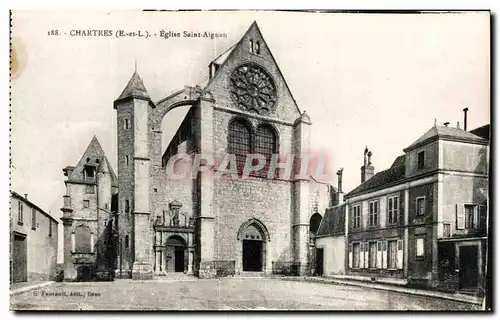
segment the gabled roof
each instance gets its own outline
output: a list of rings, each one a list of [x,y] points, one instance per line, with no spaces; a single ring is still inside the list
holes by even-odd
[[[460,141],[481,142],[485,142],[486,140],[470,132],[460,129],[452,127],[446,126],[434,126],[425,133],[413,143],[403,150],[406,151],[413,149],[422,145],[433,139],[444,138]]]
[[[84,182],[83,175],[83,171],[86,166],[93,166],[98,169],[106,166],[111,174],[112,180],[112,186],[118,186],[118,181],[117,177],[110,164],[96,136],[94,135],[78,163],[70,173],[69,173],[67,181],[70,182]]]
[[[343,235],[345,231],[345,204],[340,204],[342,205],[327,208],[324,215],[317,232],[316,236],[339,235]]]
[[[405,178],[405,156],[401,155],[395,159],[392,166],[388,169],[380,172],[376,174],[351,191],[345,196],[346,198],[369,190],[375,189],[382,186],[402,180]]]
[[[254,29],[264,44],[268,49],[270,57],[272,61],[275,65],[280,77],[282,78],[286,88],[299,114],[302,114],[294,97],[282,72],[261,32],[259,27],[256,21],[254,21],[247,30],[237,43],[232,46],[228,49],[222,54],[212,61],[213,62],[217,61],[217,63],[222,67],[228,61],[232,54],[236,51],[235,49],[240,46],[249,33]],[[212,82],[215,78],[215,74],[203,89],[207,90]]]
[[[236,46],[237,43],[235,44],[229,48],[224,52],[214,59],[211,63],[221,65],[225,62]]]
[[[115,102],[129,98],[136,98],[140,99],[151,100],[151,99],[144,85],[142,80],[136,70],[135,70],[131,78],[125,88],[120,95],[115,101]]]

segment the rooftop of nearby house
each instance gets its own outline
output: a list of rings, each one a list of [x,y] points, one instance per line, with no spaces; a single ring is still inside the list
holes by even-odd
[[[324,216],[321,222],[316,235],[317,237],[344,234],[345,226],[345,203],[337,206],[326,208]]]
[[[435,125],[425,133],[409,146],[403,150],[406,151],[416,148],[429,142],[434,139],[445,138],[458,141],[471,142],[484,142],[485,139],[473,133],[458,128],[447,126],[439,126]]]
[[[23,196],[18,193],[14,191],[11,191],[11,195],[12,197],[22,201],[25,203],[29,206],[35,209],[46,216],[53,221],[58,224],[59,222],[50,214],[41,209],[41,208],[29,200],[28,199],[26,196]]]
[[[426,144],[436,139],[442,138],[455,141],[470,142],[484,144],[488,142],[490,127],[486,125],[470,131],[466,131],[461,129],[447,126],[434,126],[426,132],[408,147],[404,149],[405,152]],[[403,181],[405,178],[405,156],[404,154],[397,157],[390,168],[379,172],[348,193],[345,197],[347,198],[376,189]]]

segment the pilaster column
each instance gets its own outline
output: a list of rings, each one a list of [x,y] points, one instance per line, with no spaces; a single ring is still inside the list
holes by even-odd
[[[294,187],[293,200],[296,208],[294,213],[293,224],[293,242],[294,246],[293,250],[295,263],[300,265],[299,275],[307,275],[309,266],[308,256],[309,250],[309,222],[310,206],[309,202],[310,194],[310,180],[309,172],[303,169],[308,167],[309,160],[306,154],[309,150],[310,140],[310,128],[311,122],[305,111],[301,116],[294,122],[294,151],[295,155],[294,178]]]
[[[134,154],[133,158],[134,172],[134,209],[133,207],[134,220],[133,241],[134,259],[132,271],[132,277],[138,279],[148,279],[152,277],[152,268],[153,260],[152,256],[153,250],[153,238],[150,221],[149,182],[150,163],[149,152],[148,129],[149,101],[138,99],[134,99]]]
[[[214,172],[206,167],[202,164],[200,168],[201,172],[197,175],[200,180],[199,195],[200,202],[198,219],[199,227],[199,234],[195,235],[200,238],[200,257],[199,276],[202,278],[210,278],[215,276],[215,271],[213,266],[214,254],[214,220],[215,218],[213,202],[214,178]],[[197,150],[199,155],[207,157],[214,157],[213,144],[213,111],[214,100],[202,97],[199,99],[195,114],[197,126]]]

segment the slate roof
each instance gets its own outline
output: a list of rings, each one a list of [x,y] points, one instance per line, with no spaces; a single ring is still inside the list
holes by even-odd
[[[460,140],[465,140],[475,142],[481,142],[486,140],[479,136],[470,132],[460,129],[452,127],[446,126],[434,126],[425,133],[413,143],[411,145],[404,149],[405,152],[416,147],[425,143],[428,139],[434,138],[445,137]]]
[[[344,234],[345,228],[345,204],[341,205],[327,208],[324,215],[317,232],[317,236],[337,235],[336,234],[340,235]]]
[[[211,63],[221,65],[223,64],[232,52],[236,46],[237,43],[236,43],[224,52],[214,59]]]
[[[144,85],[142,80],[136,70],[135,70],[132,76],[127,85],[120,95],[116,100],[117,101],[125,99],[130,97],[139,98],[150,100],[150,97]]]
[[[482,126],[472,130],[470,130],[470,133],[472,133],[478,136],[484,138],[482,139],[490,140],[490,124],[488,124],[483,126]]]
[[[103,168],[103,165],[107,167],[111,174],[112,180],[112,186],[117,187],[118,185],[118,179],[107,158],[96,136],[94,135],[78,163],[75,167],[66,167],[69,168],[74,168],[68,176],[68,182],[84,182],[82,173],[85,165],[92,165],[98,168]],[[89,162],[85,161],[89,157]],[[100,161],[98,164],[96,160]]]
[[[362,192],[374,189],[392,183],[405,179],[405,157],[406,156],[402,155],[397,157],[390,168],[386,170],[380,172],[376,174],[371,178],[367,180],[347,194],[346,197],[349,197]]]

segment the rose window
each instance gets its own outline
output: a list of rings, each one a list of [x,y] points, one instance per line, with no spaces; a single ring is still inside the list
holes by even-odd
[[[230,89],[231,97],[238,105],[242,109],[260,114],[265,114],[273,110],[275,106],[277,97],[275,85],[270,75],[262,68],[254,64],[246,64],[238,67],[234,70],[230,78],[231,87]]]

